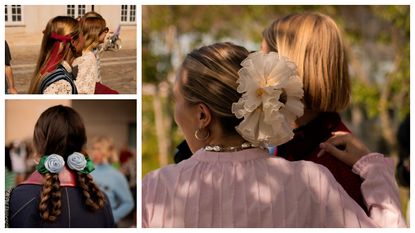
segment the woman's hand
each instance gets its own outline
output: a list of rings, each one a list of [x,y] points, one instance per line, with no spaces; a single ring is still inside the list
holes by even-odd
[[[333,136],[326,141],[320,144],[320,151],[317,156],[319,157],[326,152],[334,156],[343,162],[352,167],[361,157],[370,153],[370,151],[358,138],[351,134],[346,132],[332,132]],[[343,150],[337,147],[343,147]]]

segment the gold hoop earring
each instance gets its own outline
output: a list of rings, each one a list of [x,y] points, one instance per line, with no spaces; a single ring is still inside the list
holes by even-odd
[[[210,132],[208,129],[206,135],[204,137],[200,137],[199,134],[201,130],[202,129],[197,129],[194,134],[195,138],[200,141],[204,141],[208,139],[210,136]]]

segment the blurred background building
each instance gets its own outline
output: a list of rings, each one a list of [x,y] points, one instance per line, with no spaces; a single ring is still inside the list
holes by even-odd
[[[55,16],[61,15],[70,16],[75,18],[83,16],[86,12],[95,11],[103,16],[110,31],[114,31],[120,24],[123,42],[123,46],[127,48],[136,48],[136,17],[137,19],[136,5],[49,5],[5,5],[5,31],[6,39],[11,47],[27,45],[40,46],[42,37],[42,32],[49,20]]]
[[[136,5],[4,5],[5,15],[5,38],[10,48],[12,59],[11,63],[13,70],[16,88],[19,93],[27,93],[31,77],[32,77],[39,52],[43,34],[41,33],[45,28],[48,21],[54,17],[59,16],[69,16],[76,18],[83,16],[87,12],[94,11],[102,15],[106,22],[107,26],[110,30],[108,36],[115,32],[119,26],[120,28],[121,49],[115,52],[113,51],[103,52],[101,62],[101,75],[103,83],[118,91],[122,94],[136,94],[136,70],[137,26],[137,9]]]

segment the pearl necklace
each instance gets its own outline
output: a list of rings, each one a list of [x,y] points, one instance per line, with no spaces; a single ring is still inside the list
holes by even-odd
[[[208,145],[203,148],[204,151],[223,152],[233,152],[259,147],[249,142],[245,142],[240,145],[234,146],[215,145]]]

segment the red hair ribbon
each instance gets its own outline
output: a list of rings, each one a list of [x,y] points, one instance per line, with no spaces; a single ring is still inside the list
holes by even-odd
[[[48,62],[43,67],[40,72],[40,73],[42,76],[46,73],[48,73],[56,69],[57,65],[61,62],[62,56],[62,54],[59,54],[59,48],[60,42],[58,41],[57,40],[54,44],[50,54]]]
[[[58,41],[63,42],[67,42],[71,40],[72,38],[72,36],[68,34],[69,35],[60,35],[54,32],[51,33],[51,38],[52,38]]]
[[[68,41],[72,40],[72,36],[68,34],[69,35],[60,35],[54,32],[52,32],[50,38],[54,39],[56,40],[51,51],[49,59],[47,64],[44,65],[40,72],[41,76],[54,70],[55,70],[57,65],[61,62],[62,58],[63,55],[59,53],[59,46],[61,42],[64,43],[68,42]]]

